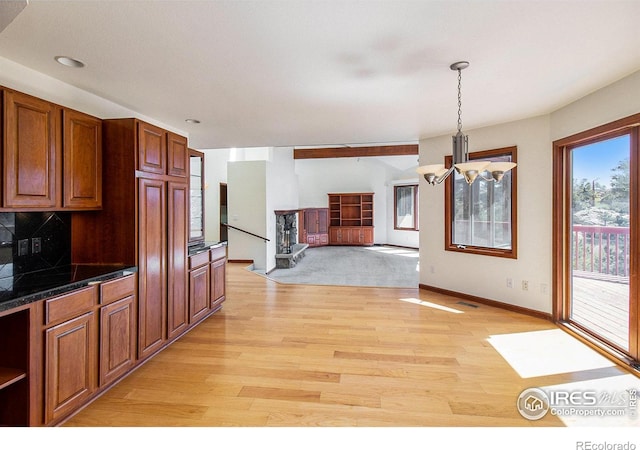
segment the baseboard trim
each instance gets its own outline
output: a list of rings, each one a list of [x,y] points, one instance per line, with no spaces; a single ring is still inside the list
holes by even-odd
[[[552,314],[542,312],[535,310],[498,301],[472,295],[449,290],[433,286],[427,285],[420,283],[419,288],[421,289],[468,300],[494,307],[539,318],[553,322]]]
[[[228,259],[227,262],[230,263],[240,263],[253,264],[254,262],[254,260],[244,259]]]
[[[420,249],[416,247],[398,245],[396,244],[375,244],[373,245],[382,246],[394,247],[398,248],[407,249],[417,251]]]

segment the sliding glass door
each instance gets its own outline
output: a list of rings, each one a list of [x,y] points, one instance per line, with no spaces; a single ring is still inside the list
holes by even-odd
[[[632,363],[638,363],[638,253],[639,206],[638,179],[639,172],[638,125],[640,117],[634,116],[554,143],[554,316],[557,321],[573,329],[616,356]]]
[[[571,260],[569,281],[571,285],[569,315],[570,321],[624,351],[629,351],[629,299],[629,289],[630,259],[637,256],[630,254],[630,159],[630,134],[603,139],[589,144],[570,147],[571,175],[571,214],[567,232],[571,236],[570,243]]]

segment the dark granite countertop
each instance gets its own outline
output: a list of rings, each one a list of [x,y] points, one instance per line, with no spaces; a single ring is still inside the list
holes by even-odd
[[[8,310],[50,297],[62,294],[86,286],[92,282],[101,282],[120,277],[136,272],[138,268],[124,265],[86,264],[74,264],[18,275],[11,277],[0,278],[0,312]]]
[[[204,242],[189,246],[188,251],[189,256],[195,255],[211,249],[227,245],[227,241],[221,241],[219,242]]]

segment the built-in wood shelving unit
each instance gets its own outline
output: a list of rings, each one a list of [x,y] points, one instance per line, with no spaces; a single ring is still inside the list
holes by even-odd
[[[330,219],[329,223],[330,227],[329,245],[373,245],[373,225],[374,221],[373,210],[373,193],[332,193],[328,195]]]

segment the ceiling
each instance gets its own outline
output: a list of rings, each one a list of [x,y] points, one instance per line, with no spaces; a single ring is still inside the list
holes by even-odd
[[[602,1],[416,1],[311,0],[125,1],[52,1],[32,0],[0,34],[0,55],[190,134],[190,146],[199,149],[266,146],[302,146],[415,142],[421,138],[455,132],[457,120],[457,73],[448,68],[452,62],[468,59],[470,67],[462,72],[463,128],[468,129],[548,113],[640,69],[640,1]],[[55,55],[67,55],[85,62],[85,68],[73,69],[55,63]],[[186,124],[185,118],[197,118],[201,124]]]

